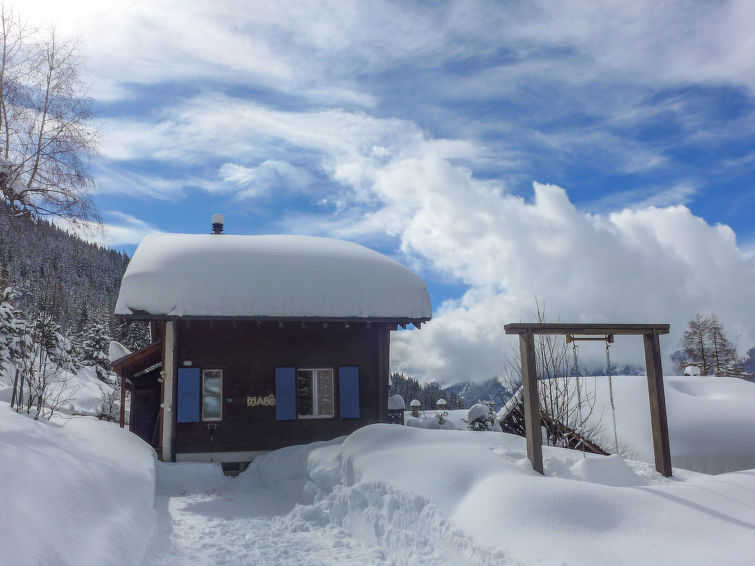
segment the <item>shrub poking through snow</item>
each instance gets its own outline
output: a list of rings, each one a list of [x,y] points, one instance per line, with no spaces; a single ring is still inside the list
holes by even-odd
[[[482,431],[501,430],[498,426],[496,416],[494,412],[494,402],[491,400],[486,402],[480,402],[472,406],[469,410],[467,418],[468,426],[469,430]]]

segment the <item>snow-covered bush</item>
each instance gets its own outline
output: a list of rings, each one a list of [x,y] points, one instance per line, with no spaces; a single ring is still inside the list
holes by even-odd
[[[494,410],[494,402],[492,401],[480,402],[472,406],[468,411],[467,420],[469,429],[477,431],[489,431],[496,430],[500,431]]]

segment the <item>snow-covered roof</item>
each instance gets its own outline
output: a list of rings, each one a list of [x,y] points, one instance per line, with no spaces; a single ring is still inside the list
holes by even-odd
[[[425,283],[421,278],[393,259],[353,242],[318,237],[291,235],[268,235],[246,236],[234,235],[153,233],[146,236],[139,245],[124,275],[115,309],[117,315],[182,317],[187,316],[211,317],[350,318],[377,318],[427,321],[431,316],[431,306]]]
[[[113,363],[131,354],[131,351],[120,343],[116,341],[111,341],[109,347],[109,359],[111,363]]]

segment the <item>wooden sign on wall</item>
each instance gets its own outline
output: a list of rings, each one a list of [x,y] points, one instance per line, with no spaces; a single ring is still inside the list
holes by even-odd
[[[257,407],[262,406],[271,407],[275,406],[275,394],[271,394],[266,396],[247,396],[247,407]]]

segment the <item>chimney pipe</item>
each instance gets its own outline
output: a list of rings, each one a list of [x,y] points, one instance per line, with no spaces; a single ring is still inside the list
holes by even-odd
[[[224,215],[217,213],[212,216],[211,220],[213,233],[219,235],[223,233],[224,227]]]

